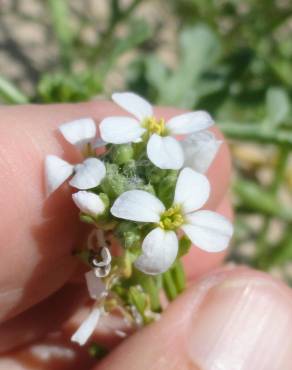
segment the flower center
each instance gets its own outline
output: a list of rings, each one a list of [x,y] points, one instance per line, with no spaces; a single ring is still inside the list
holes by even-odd
[[[168,209],[164,212],[161,215],[159,225],[162,229],[169,230],[175,230],[181,226],[184,222],[184,218],[181,212],[181,210],[180,206],[176,205]]]
[[[162,136],[166,133],[165,120],[162,118],[158,120],[157,118],[153,117],[149,117],[144,120],[143,125],[148,131],[151,134],[155,133],[161,136]]]

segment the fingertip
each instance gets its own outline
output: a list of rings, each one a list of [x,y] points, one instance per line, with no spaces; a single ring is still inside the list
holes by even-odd
[[[229,369],[256,370],[260,368],[279,370],[289,369],[292,361],[291,347],[292,341],[290,333],[292,328],[292,298],[291,291],[281,282],[266,274],[242,267],[221,269],[205,276],[170,305],[159,321],[138,332],[118,347],[99,365],[94,369],[99,370],[123,369],[127,370],[157,368],[161,370],[173,368],[186,369]]]

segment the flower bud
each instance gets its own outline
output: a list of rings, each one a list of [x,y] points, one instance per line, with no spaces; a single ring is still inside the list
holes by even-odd
[[[80,210],[83,213],[89,215],[93,217],[96,217],[104,212],[105,208],[105,205],[103,201],[100,196],[92,192],[86,191],[78,191],[78,192],[72,195],[73,200],[76,205]]]
[[[113,150],[112,155],[113,162],[114,162],[119,165],[120,165],[124,164],[128,162],[133,158],[134,152],[134,151],[131,144],[122,144],[120,145],[115,145],[112,150]]]

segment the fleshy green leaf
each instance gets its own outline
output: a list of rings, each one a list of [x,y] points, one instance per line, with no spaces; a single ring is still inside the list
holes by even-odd
[[[273,126],[277,126],[284,122],[287,117],[290,110],[290,106],[289,97],[287,93],[283,88],[272,87],[268,89],[266,96],[266,105],[268,124]]]

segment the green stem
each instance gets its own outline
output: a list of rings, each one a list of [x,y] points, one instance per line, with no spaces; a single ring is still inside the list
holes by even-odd
[[[24,104],[28,103],[29,99],[15,86],[9,81],[3,77],[1,75],[0,78],[0,96],[5,103],[12,104]]]
[[[281,146],[285,145],[292,146],[292,135],[291,131],[282,129],[272,130],[264,129],[257,124],[241,124],[227,123],[218,124],[220,128],[227,137],[234,139],[238,139],[242,141],[248,141],[262,143],[281,145]]]
[[[69,10],[67,0],[48,0],[49,8],[51,13],[52,23],[53,29],[57,40],[59,44],[59,50],[63,66],[66,71],[70,71],[72,63],[73,55],[72,57],[73,39],[73,33],[70,25],[68,21],[70,18],[69,14]]]
[[[264,216],[264,221],[261,229],[259,235],[257,245],[257,251],[255,261],[256,266],[264,269],[267,267],[269,251],[268,243],[268,239],[267,235],[270,227],[271,221],[271,217],[267,216]],[[279,189],[283,181],[285,175],[285,171],[288,159],[289,154],[289,150],[286,146],[279,149],[279,156],[276,169],[274,174],[274,178],[272,183],[270,187],[270,192],[272,196],[276,198]]]
[[[111,1],[115,4],[112,7],[112,12],[110,17],[110,21],[105,32],[101,36],[101,41],[97,47],[93,49],[92,58],[93,56],[95,60],[98,56],[102,55],[104,56],[108,50],[111,50],[113,36],[118,25],[125,21],[135,9],[143,0],[133,0],[131,4],[124,10],[122,11],[119,6],[117,1],[113,0]]]
[[[176,298],[178,294],[174,280],[172,274],[170,270],[169,270],[164,273],[163,272],[162,279],[163,287],[168,299],[171,301],[172,301]]]
[[[269,191],[265,190],[260,186],[253,182],[248,180],[238,179],[233,183],[233,189],[235,193],[240,199],[240,203],[238,206],[239,210],[251,213],[260,213],[268,216],[277,217],[287,222],[292,222],[292,210],[288,207],[284,207],[278,199]]]
[[[182,262],[179,259],[175,264],[171,271],[176,287],[178,293],[180,293],[184,290],[186,285],[186,281],[185,274]]]

